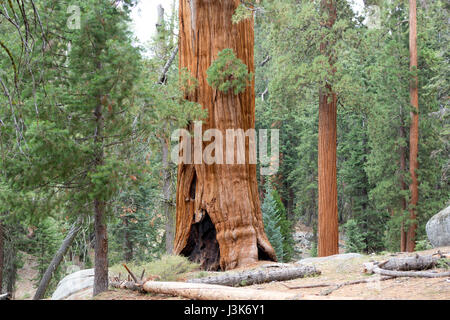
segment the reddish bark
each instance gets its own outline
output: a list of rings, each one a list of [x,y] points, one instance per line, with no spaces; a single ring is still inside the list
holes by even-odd
[[[415,221],[417,215],[416,208],[418,201],[418,181],[417,177],[418,161],[419,116],[418,95],[418,79],[416,75],[411,79],[410,86],[410,103],[413,109],[410,114],[411,115],[410,136],[410,173],[411,177],[410,190],[411,195],[410,206],[410,220],[412,220],[408,230],[406,249],[409,252],[413,252],[415,248],[415,243],[417,224]],[[410,32],[409,36],[410,56],[410,68],[414,73],[417,69],[417,30],[416,7],[416,0],[409,0],[409,18]]]
[[[407,185],[404,180],[404,175],[406,171],[406,148],[402,145],[399,150],[400,154],[400,180],[401,190],[407,190]],[[401,253],[406,251],[406,246],[407,234],[405,230],[404,222],[402,220],[401,228],[401,232],[400,249]],[[401,207],[402,211],[401,212],[402,216],[407,207],[407,200],[403,197],[401,201]],[[403,123],[402,124],[399,131],[401,139],[405,139],[406,135],[405,130]],[[403,119],[402,111],[400,115]]]
[[[263,259],[276,260],[275,253],[264,232],[257,182],[256,165],[249,164],[247,156],[245,164],[182,164],[178,166],[176,228],[174,252],[188,256],[193,260],[200,262],[203,268],[211,270],[218,269],[227,270]],[[198,86],[194,93],[186,95],[187,99],[200,103],[208,112],[208,116],[203,125],[203,132],[211,128],[219,129],[225,138],[225,129],[247,129],[255,127],[255,108],[254,81],[244,92],[237,95],[216,91],[207,84],[206,71],[222,49],[232,48],[237,57],[247,65],[250,71],[254,72],[253,51],[254,42],[253,19],[247,19],[236,24],[232,24],[232,16],[240,1],[236,0],[211,1],[203,0],[180,0],[179,12],[180,16],[180,68],[187,68],[193,76],[198,79]],[[246,141],[247,154],[249,145]]]
[[[338,213],[337,202],[337,186],[336,151],[337,125],[336,121],[337,117],[337,96],[332,90],[331,85],[327,85],[319,91],[319,121],[318,162],[318,236],[318,256],[326,256],[339,253]],[[325,27],[331,28],[336,20],[336,12],[335,1],[331,0],[322,0],[321,6],[324,11],[328,13],[328,20]],[[328,55],[331,66],[333,63],[333,58],[328,54],[330,44],[324,41],[320,46],[321,52]]]

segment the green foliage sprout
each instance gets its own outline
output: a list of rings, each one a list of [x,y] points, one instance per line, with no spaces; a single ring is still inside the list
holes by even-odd
[[[231,88],[235,95],[244,92],[246,88],[250,83],[253,77],[253,73],[249,72],[247,65],[242,62],[242,60],[238,59],[232,49],[228,48],[219,52],[218,57],[207,70],[207,80],[209,85],[215,89],[227,93]]]

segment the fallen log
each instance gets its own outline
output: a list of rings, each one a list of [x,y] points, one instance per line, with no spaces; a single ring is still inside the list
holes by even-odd
[[[182,297],[195,300],[296,300],[302,298],[302,296],[296,293],[290,293],[274,291],[252,289],[248,288],[238,288],[219,285],[198,283],[172,282],[147,281],[143,287],[146,292],[158,294],[163,294]]]
[[[373,263],[364,263],[364,271],[370,274],[375,273],[381,275],[395,277],[410,277],[429,278],[450,277],[450,272],[443,272],[439,273],[420,271],[397,271],[382,269],[377,265]]]
[[[11,295],[8,293],[4,293],[6,294],[0,294],[0,300],[9,300],[11,299]]]
[[[322,273],[314,267],[309,265],[291,266],[282,264],[278,265],[263,266],[259,268],[255,269],[237,272],[228,272],[218,276],[213,276],[201,278],[190,279],[186,282],[193,283],[214,284],[226,286],[245,286],[270,282],[275,281],[285,281],[304,277],[320,275]]]
[[[404,271],[423,270],[432,269],[436,264],[439,259],[438,257],[434,257],[432,255],[421,256],[417,254],[412,257],[398,258],[394,258],[390,259],[385,262],[378,264],[378,268],[379,267],[386,270],[399,271]]]

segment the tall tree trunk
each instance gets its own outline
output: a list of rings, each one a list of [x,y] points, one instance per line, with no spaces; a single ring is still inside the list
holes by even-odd
[[[318,162],[318,236],[318,256],[326,256],[339,253],[338,213],[337,198],[337,173],[336,169],[337,125],[336,121],[337,117],[337,95],[332,91],[332,87],[329,84],[319,90],[319,121]],[[322,0],[321,4],[322,10],[328,14],[328,19],[326,27],[331,28],[336,20],[336,9],[334,0]],[[328,55],[331,64],[333,63],[333,59],[329,53],[331,44],[324,41],[320,46],[321,52]]]
[[[246,159],[245,164],[180,164],[178,168],[176,226],[174,252],[182,254],[200,262],[203,268],[211,270],[217,269],[228,270],[263,259],[276,260],[275,253],[265,234],[258,194],[256,167]],[[208,85],[206,71],[217,56],[219,52],[226,48],[231,48],[248,67],[250,72],[254,72],[253,50],[254,42],[253,19],[246,19],[236,24],[232,24],[232,16],[240,1],[236,0],[210,1],[202,0],[180,0],[179,10],[180,14],[180,68],[187,68],[198,80],[198,86],[194,93],[186,95],[187,99],[200,103],[208,112],[209,117],[203,124],[203,132],[211,128],[219,129],[225,138],[225,129],[241,129],[245,131],[255,127],[255,108],[254,81],[246,91],[237,95],[216,91]],[[245,148],[248,155],[249,144],[245,143]]]
[[[81,227],[82,218],[79,218],[71,227],[71,228],[67,235],[63,241],[59,249],[54,256],[52,260],[44,274],[40,282],[36,292],[32,300],[38,300],[44,298],[44,296],[53,274],[60,264],[64,256],[73,242]]]
[[[404,175],[406,171],[406,149],[403,145],[399,148],[400,158],[400,180],[401,190],[407,190],[407,185],[404,180]],[[405,230],[404,221],[402,220],[401,226],[400,247],[400,251],[405,253],[406,249],[406,244],[407,234]],[[401,108],[400,114],[401,120],[402,118],[402,123],[399,130],[400,136],[402,139],[402,141],[406,139],[406,135],[405,128],[403,122],[403,113]],[[402,217],[407,207],[407,203],[406,198],[402,197],[401,203]]]
[[[2,293],[3,283],[3,278],[4,260],[4,237],[3,226],[0,222],[0,294]]]
[[[163,193],[163,202],[162,206],[164,215],[166,219],[165,230],[165,241],[166,253],[171,254],[173,253],[173,248],[175,233],[175,226],[176,214],[174,205],[172,203],[171,176],[171,172],[169,154],[169,142],[168,138],[161,138],[162,154],[162,159]]]
[[[418,94],[418,79],[415,75],[410,82],[410,104],[413,109],[410,114],[411,115],[410,138],[410,173],[411,177],[410,190],[411,195],[410,206],[410,217],[411,221],[408,232],[407,247],[407,251],[410,252],[414,251],[417,225],[416,220],[416,208],[418,201],[418,182],[417,178],[418,160],[419,117]],[[417,72],[417,30],[416,7],[416,0],[409,0],[409,20],[410,32],[409,36],[410,58],[410,68],[412,72]]]
[[[107,227],[105,221],[105,201],[98,199],[94,199],[94,222],[95,244],[95,250],[94,259],[95,263],[94,270],[94,283],[93,294],[94,296],[108,289],[108,248]],[[102,138],[104,122],[103,117],[103,97],[101,97],[95,111],[96,123],[95,143],[97,148],[96,153],[95,166],[97,167],[103,165],[104,161],[104,152],[102,144]]]
[[[6,283],[6,292],[10,294],[13,299],[14,297],[15,289],[15,285],[17,274],[17,251],[13,248],[10,247],[6,253],[8,257],[7,256],[7,261],[8,261],[5,279]]]

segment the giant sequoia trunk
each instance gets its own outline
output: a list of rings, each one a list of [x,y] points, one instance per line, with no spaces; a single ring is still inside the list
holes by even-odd
[[[249,164],[247,157],[245,164],[180,164],[178,168],[176,223],[174,251],[201,263],[203,268],[211,270],[218,269],[227,270],[262,259],[276,260],[275,253],[265,234],[258,195],[256,172],[256,164]],[[232,16],[240,1],[236,0],[213,1],[209,0],[180,0],[180,68],[187,68],[193,76],[197,78],[199,84],[195,92],[186,96],[189,100],[199,102],[208,112],[208,117],[203,125],[203,132],[210,128],[215,128],[221,131],[225,138],[225,129],[241,129],[246,130],[255,126],[255,108],[254,81],[244,92],[237,95],[216,91],[207,84],[206,71],[222,49],[231,48],[248,67],[249,71],[254,72],[253,55],[254,36],[252,19],[247,19],[236,24],[232,24]],[[249,144],[247,140],[245,147],[248,154]]]
[[[418,181],[417,177],[418,161],[418,147],[419,125],[418,91],[418,79],[415,75],[410,82],[410,103],[413,109],[411,112],[410,139],[410,173],[411,177],[410,190],[411,195],[410,206],[410,218],[412,221],[410,224],[407,236],[406,250],[409,252],[413,252],[415,248],[415,239],[417,224],[415,221],[416,217],[416,208],[418,201]],[[410,56],[410,68],[414,73],[417,69],[417,31],[416,8],[416,0],[409,0],[409,18],[410,32],[409,36]]]
[[[319,130],[318,153],[318,191],[319,195],[318,200],[318,256],[327,256],[339,253],[338,240],[339,242],[338,225],[337,188],[336,153],[337,125],[336,121],[337,117],[337,97],[333,90],[329,84],[320,90],[319,94],[320,98],[319,103]],[[328,20],[325,27],[331,28],[336,20],[336,9],[334,0],[322,0],[321,4],[322,10],[328,14]],[[331,66],[333,63],[333,58],[329,53],[331,44],[325,41],[320,44],[321,53],[328,55]]]

